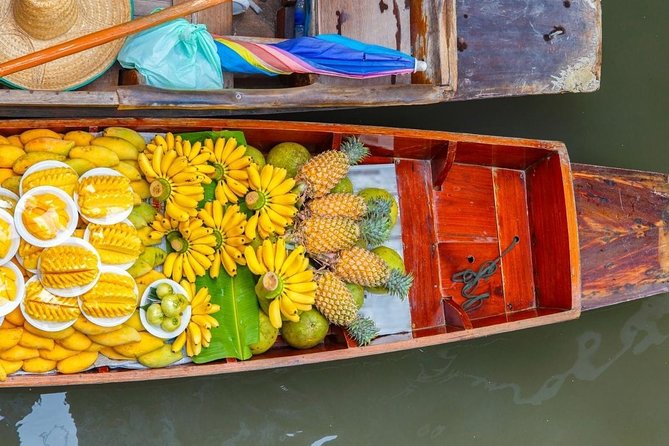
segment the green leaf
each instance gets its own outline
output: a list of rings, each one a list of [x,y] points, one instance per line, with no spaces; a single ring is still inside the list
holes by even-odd
[[[220,326],[212,329],[212,339],[209,347],[203,348],[201,353],[193,358],[194,363],[204,363],[225,358],[232,357],[242,360],[249,359],[252,355],[248,345],[258,342],[259,338],[259,308],[254,289],[255,285],[254,277],[247,267],[239,266],[236,277],[231,277],[222,269],[217,279],[212,279],[207,275],[197,278],[196,283],[198,289],[207,286],[212,297],[211,302],[220,305],[221,310],[213,315],[219,322]]]
[[[222,131],[210,131],[194,132],[184,133],[178,134],[183,138],[181,139],[189,141],[193,143],[200,141],[200,142],[204,142],[205,139],[210,138],[215,141],[218,138],[235,138],[239,145],[246,145],[246,140],[243,132],[239,131],[233,131],[226,130]]]

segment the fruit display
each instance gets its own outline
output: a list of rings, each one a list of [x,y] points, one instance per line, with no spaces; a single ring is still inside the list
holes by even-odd
[[[185,360],[199,363],[231,357],[243,360],[276,347],[278,336],[290,347],[307,350],[323,342],[334,327],[341,327],[349,340],[363,347],[379,335],[374,321],[360,312],[367,289],[406,298],[412,282],[401,261],[381,249],[397,219],[397,204],[392,195],[377,191],[357,195],[348,176],[350,166],[363,161],[369,150],[355,137],[345,138],[339,150],[328,150],[312,157],[306,147],[292,141],[273,145],[266,162],[262,152],[247,145],[241,132],[204,132],[204,136],[157,134],[149,138],[125,127],[109,127],[98,134],[76,129],[63,134],[46,129],[34,129],[0,139],[0,217],[0,256],[13,263],[0,264],[0,380],[14,373],[77,373],[99,365],[163,367]]]

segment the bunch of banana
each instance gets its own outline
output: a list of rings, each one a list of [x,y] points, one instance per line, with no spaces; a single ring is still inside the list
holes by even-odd
[[[70,217],[67,212],[67,205],[61,198],[51,193],[44,193],[39,195],[34,195],[30,197],[25,201],[25,206],[21,218],[26,229],[34,236],[42,240],[50,240],[54,238],[70,224]]]
[[[149,227],[151,228],[151,232],[149,233],[149,237],[153,240],[159,241],[170,233],[173,232],[177,232],[180,224],[181,223],[177,220],[168,216],[163,216],[162,214],[156,213],[152,221],[149,222]]]
[[[222,203],[218,199],[211,202],[207,202],[197,215],[203,221],[205,226],[213,229],[213,234],[216,238],[217,242],[214,247],[215,251],[213,261],[208,274],[213,278],[218,277],[221,264],[230,276],[235,276],[237,272],[236,264],[245,265],[246,263],[243,254],[245,247],[251,241],[244,234],[247,222],[245,214],[241,212],[238,205],[230,205],[225,211]]]
[[[151,196],[165,203],[165,211],[167,215],[181,222],[187,221],[189,218],[197,215],[197,205],[204,197],[204,190],[202,184],[206,175],[188,170],[188,159],[184,156],[179,156],[175,150],[164,151],[162,146],[158,146],[155,151],[150,161],[145,153],[141,153],[138,160],[140,168],[150,184],[150,190]]]
[[[91,251],[83,247],[74,245],[60,245],[54,247],[46,248],[41,254],[38,268],[40,275],[40,280],[46,287],[61,289],[79,286],[85,286],[94,281],[97,277],[99,272],[97,256]]]
[[[88,226],[89,236],[89,241],[93,247],[97,250],[103,263],[115,265],[124,264],[136,261],[140,254],[144,251],[144,247],[135,227],[122,223],[118,223],[111,225],[105,225],[91,224]]]
[[[185,331],[180,334],[174,341],[171,348],[173,352],[180,352],[185,344],[187,356],[191,357],[200,354],[202,347],[208,347],[212,338],[211,329],[219,326],[219,322],[211,315],[221,310],[219,305],[210,303],[211,297],[207,287],[203,287],[196,291],[196,284],[183,279],[180,284],[187,292],[187,297],[190,303],[192,312],[191,319]]]
[[[59,188],[71,196],[73,195],[78,181],[78,175],[73,169],[65,167],[55,167],[34,172],[23,178],[22,189],[23,193],[40,186],[51,186]]]
[[[280,328],[282,324],[282,314],[287,320],[295,322],[299,321],[299,311],[309,311],[314,303],[317,285],[314,279],[314,272],[310,265],[303,246],[298,246],[290,253],[286,250],[284,238],[279,238],[275,244],[266,239],[255,251],[251,246],[247,246],[244,253],[248,266],[252,273],[260,276],[255,289],[259,299],[266,299],[270,300],[268,315],[271,323],[275,328]]]
[[[256,212],[249,218],[245,233],[249,239],[254,239],[258,233],[263,240],[273,234],[284,235],[287,227],[291,225],[297,212],[296,204],[298,195],[290,192],[295,185],[295,180],[286,177],[287,173],[286,169],[274,167],[268,164],[261,169],[254,163],[247,168],[250,190],[245,197],[245,201],[249,209]]]
[[[78,189],[78,202],[81,213],[84,217],[93,218],[103,218],[108,215],[121,212],[133,207],[133,193],[130,185],[130,181],[127,177],[106,175],[99,175],[85,178],[79,182]]]
[[[203,226],[203,219],[194,218],[178,224],[178,230],[167,235],[167,240],[174,251],[168,254],[163,265],[163,272],[167,276],[178,282],[184,277],[191,282],[195,281],[196,277],[205,275],[207,270],[211,267],[217,241],[212,228]]]
[[[246,148],[244,145],[238,146],[236,138],[218,138],[213,145],[210,162],[212,163],[215,170],[213,177],[217,182],[215,190],[215,198],[224,204],[229,203],[237,203],[239,199],[247,193],[249,184],[247,169],[252,164],[252,158],[249,156],[245,156]]]

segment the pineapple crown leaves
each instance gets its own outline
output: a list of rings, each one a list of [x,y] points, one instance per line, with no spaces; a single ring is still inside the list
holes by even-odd
[[[398,297],[402,300],[406,299],[414,280],[413,275],[409,274],[404,274],[399,270],[390,268],[390,272],[389,277],[385,285],[388,289],[390,294]]]
[[[374,248],[383,244],[390,236],[391,229],[390,218],[388,215],[380,216],[373,214],[367,216],[361,220],[359,224],[361,237],[368,247]]]
[[[354,165],[360,162],[369,155],[369,149],[361,142],[359,138],[354,136],[350,136],[345,139],[340,146],[340,150],[347,155],[350,165]]]
[[[372,319],[365,317],[359,314],[355,319],[346,329],[348,333],[356,342],[360,346],[368,345],[372,340],[378,336],[379,331]]]
[[[392,205],[391,201],[387,198],[381,197],[375,197],[370,200],[367,204],[367,210],[366,215],[372,217],[385,217],[390,218],[390,216]]]

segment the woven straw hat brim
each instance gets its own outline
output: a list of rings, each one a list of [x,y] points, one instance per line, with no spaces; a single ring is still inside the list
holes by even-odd
[[[39,40],[32,37],[20,28],[14,18],[11,0],[0,0],[0,61],[6,61],[106,28],[131,20],[132,16],[131,0],[78,0],[79,14],[75,24],[64,34],[50,40]],[[123,38],[113,42],[72,55],[26,70],[12,74],[1,80],[15,87],[34,90],[69,90],[82,86],[98,77],[112,65],[124,42]]]

